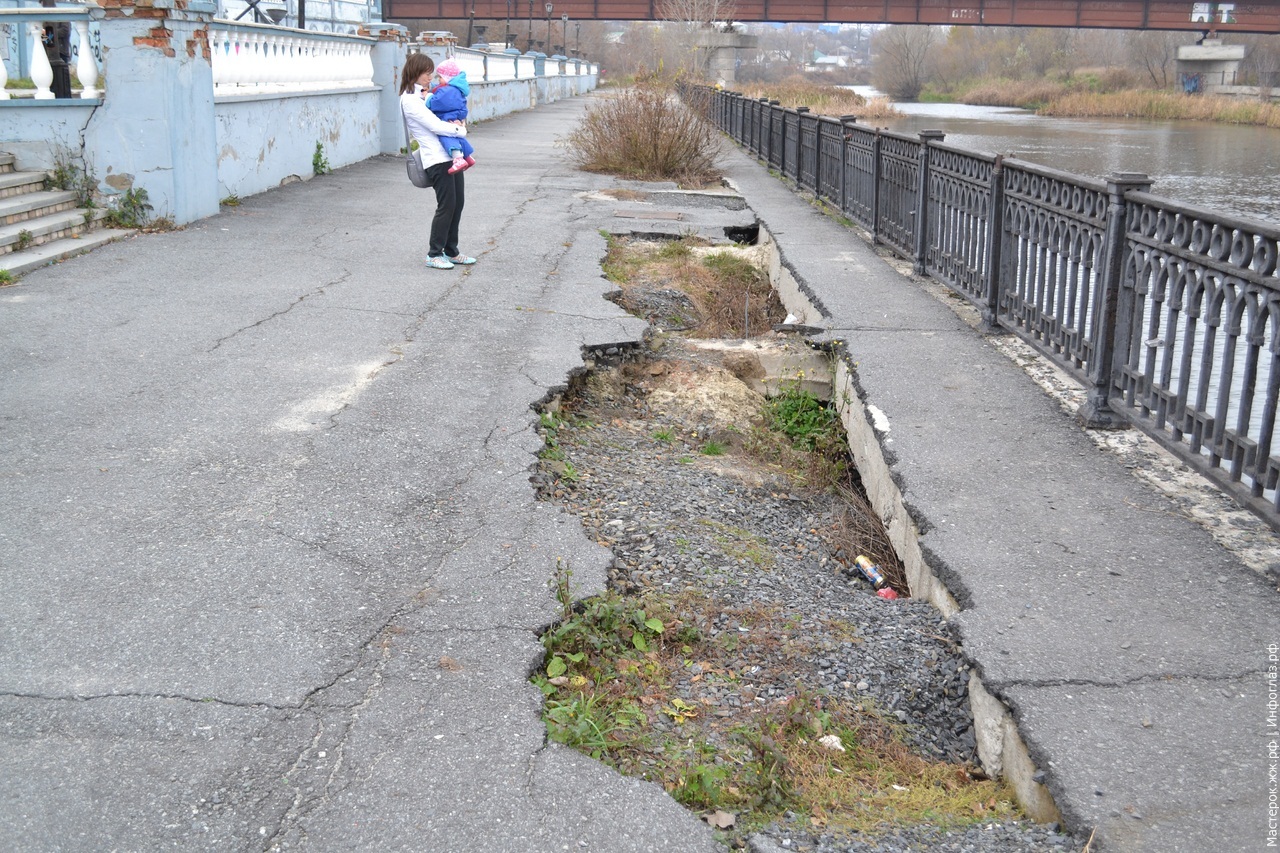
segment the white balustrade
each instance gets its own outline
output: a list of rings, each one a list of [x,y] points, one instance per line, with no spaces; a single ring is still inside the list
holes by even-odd
[[[320,89],[372,86],[373,67],[371,42],[367,39],[316,38],[303,31],[265,25],[244,25],[221,21],[226,28],[211,32],[211,59],[215,91],[220,95],[299,92]]]
[[[454,57],[454,60],[467,75],[468,81],[473,82],[484,80],[484,56],[477,52],[459,50]]]

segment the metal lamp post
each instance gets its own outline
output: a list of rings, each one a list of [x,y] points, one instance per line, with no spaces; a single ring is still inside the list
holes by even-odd
[[[562,38],[561,53],[563,54],[568,52],[567,41],[567,27],[569,19],[568,13],[563,13],[561,17],[562,23]]]
[[[547,16],[547,34],[546,43],[549,50],[550,48],[552,40],[551,31],[551,16],[553,9],[553,4],[550,2],[545,3],[545,8]]]
[[[532,26],[533,0],[529,0],[528,7],[528,25],[527,52],[532,50]]]
[[[581,21],[575,21],[575,47],[574,51],[576,56],[580,56],[580,33]]]
[[[511,18],[512,4],[512,0],[506,0],[506,26],[504,32],[504,48],[508,48],[512,46]]]

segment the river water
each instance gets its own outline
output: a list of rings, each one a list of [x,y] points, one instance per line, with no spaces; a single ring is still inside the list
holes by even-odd
[[[1200,122],[1117,119],[1084,119],[1038,116],[1026,110],[953,104],[898,103],[901,119],[878,120],[876,124],[900,132],[913,133],[930,128],[946,132],[945,142],[967,149],[1019,157],[1039,164],[1089,177],[1103,178],[1121,171],[1145,173],[1155,181],[1151,192],[1180,202],[1280,225],[1280,130],[1262,127],[1227,125]],[[853,86],[860,94],[876,96],[874,89]]]

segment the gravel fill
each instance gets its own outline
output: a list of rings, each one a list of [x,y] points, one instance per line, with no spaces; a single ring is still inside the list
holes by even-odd
[[[728,709],[747,701],[765,702],[792,694],[799,685],[874,706],[908,726],[910,744],[922,757],[978,768],[973,722],[968,702],[969,667],[947,621],[925,601],[877,598],[871,585],[850,567],[855,555],[834,551],[826,534],[837,521],[841,505],[834,495],[798,487],[793,480],[751,459],[741,449],[741,434],[724,428],[716,413],[650,405],[650,397],[673,362],[695,372],[709,356],[690,352],[675,339],[665,344],[657,363],[596,370],[565,399],[565,409],[592,426],[565,426],[557,431],[556,442],[578,479],[564,478],[565,461],[543,460],[532,480],[542,499],[558,502],[580,518],[588,535],[612,548],[615,558],[609,582],[621,592],[697,590],[731,611],[761,605],[790,613],[784,643],[743,646],[735,668],[743,675],[740,689],[712,695]],[[810,835],[807,816],[778,822],[751,839],[758,850],[863,851],[1004,851],[1079,850],[1077,841],[1034,823],[1005,822],[950,831],[930,826],[899,829],[881,837]],[[703,628],[713,639],[722,632],[745,630],[734,618],[721,614]],[[713,437],[729,446],[725,456],[706,456],[699,450]]]

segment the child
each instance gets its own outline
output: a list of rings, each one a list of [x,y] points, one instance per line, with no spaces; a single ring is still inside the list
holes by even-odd
[[[436,116],[445,121],[463,123],[468,116],[467,101],[469,86],[466,75],[453,60],[447,60],[436,66],[436,72],[442,82],[425,97],[426,105]],[[463,137],[442,137],[440,141],[453,160],[449,173],[464,171],[475,163],[473,146]]]

